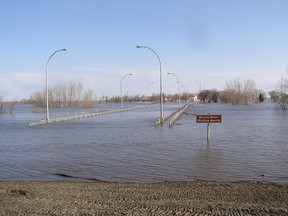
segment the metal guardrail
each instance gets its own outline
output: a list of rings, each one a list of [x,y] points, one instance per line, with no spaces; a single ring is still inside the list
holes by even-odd
[[[157,106],[154,104],[152,105],[135,107],[124,109],[120,109],[105,111],[96,112],[83,114],[76,115],[63,117],[54,118],[47,120],[42,120],[34,122],[28,123],[27,127],[37,126],[41,125],[45,125],[47,124],[60,122],[74,120],[86,118],[91,117],[93,117],[105,115],[122,112],[139,109],[145,108],[153,106]]]
[[[185,112],[183,111],[185,111],[192,105],[185,104],[187,105],[184,105],[180,108],[163,117],[163,122],[164,122],[168,119],[175,115],[175,114],[179,113],[177,116],[172,119],[172,121],[175,121],[176,122],[180,116]],[[159,118],[155,123],[155,127],[157,127],[157,126],[161,125],[161,121]],[[174,123],[171,125],[170,125],[171,123],[170,121],[169,126],[170,128]],[[181,115],[179,115],[180,114],[181,112]],[[176,120],[173,120],[174,119]]]
[[[172,127],[183,114],[191,105],[185,104],[187,105],[185,105],[181,108],[179,113],[170,121],[169,126],[170,127]]]

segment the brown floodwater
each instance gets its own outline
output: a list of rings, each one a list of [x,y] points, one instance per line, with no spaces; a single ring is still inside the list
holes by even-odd
[[[30,122],[45,119],[45,112],[35,112],[35,108],[31,105],[16,105],[12,115],[5,113],[0,116],[0,181],[22,181],[39,180],[56,181],[69,180],[74,181],[94,179],[119,182],[149,182],[172,181],[186,181],[198,179],[226,181],[249,180],[275,182],[281,184],[288,184],[288,135],[287,131],[288,119],[288,112],[277,109],[273,103],[260,103],[247,106],[236,106],[221,104],[197,104],[186,112],[173,127],[169,128],[167,122],[161,127],[154,127],[154,123],[159,117],[159,106],[108,115],[29,128],[25,126]],[[101,110],[120,109],[120,104],[102,104],[93,109],[50,109],[50,118]],[[206,137],[207,124],[196,124],[195,114],[222,114],[222,123],[211,124],[211,139],[208,144]],[[164,110],[165,115],[178,108],[178,103],[164,103]],[[141,104],[125,104],[124,107],[140,106]]]

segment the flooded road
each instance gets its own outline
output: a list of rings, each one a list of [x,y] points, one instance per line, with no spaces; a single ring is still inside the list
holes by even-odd
[[[105,181],[128,182],[186,181],[199,179],[223,181],[250,180],[274,182],[282,184],[288,184],[288,135],[287,131],[288,113],[276,109],[273,103],[262,103],[246,106],[235,106],[219,104],[197,104],[186,112],[173,127],[169,128],[167,122],[161,127],[154,127],[154,123],[159,117],[159,106],[152,107],[114,114],[29,128],[25,126],[30,122],[45,118],[45,112],[32,112],[35,108],[30,105],[17,105],[12,115],[5,113],[0,116],[0,181],[20,180],[21,181],[36,180],[51,181],[97,179]],[[211,141],[207,144],[206,135],[207,124],[196,124],[195,114],[222,114],[222,123],[211,124]],[[96,110],[72,109],[51,109],[50,118],[101,110],[118,109],[120,105],[100,105]],[[164,110],[165,115],[177,109],[178,103],[164,103]],[[126,108],[133,106],[144,104],[125,104]]]

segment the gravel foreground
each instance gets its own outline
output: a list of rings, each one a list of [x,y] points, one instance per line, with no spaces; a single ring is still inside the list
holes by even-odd
[[[251,182],[216,182],[199,180],[190,182],[169,182],[146,184],[122,183],[88,182],[0,182],[0,214],[4,215],[102,215],[211,215],[288,215],[288,186],[267,183]]]

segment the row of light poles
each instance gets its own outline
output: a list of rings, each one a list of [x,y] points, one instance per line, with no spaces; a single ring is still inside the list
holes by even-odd
[[[159,62],[160,76],[160,124],[162,124],[164,120],[163,119],[163,89],[162,78],[161,61],[158,55],[154,50],[149,47],[145,46],[136,46],[136,48],[144,48],[148,49],[153,52],[156,56]],[[49,101],[48,82],[48,64],[51,58],[58,52],[63,51],[67,51],[67,49],[63,48],[65,49],[60,49],[55,51],[48,59],[45,70],[46,74],[46,119],[48,123],[50,118],[49,115]],[[122,77],[120,84],[120,89],[121,105],[121,109],[123,109],[122,90],[122,82],[125,77],[133,75],[130,72],[130,74],[126,74],[126,75]],[[180,82],[177,76],[173,73],[166,73],[174,76],[177,78],[178,88],[178,97],[179,95],[178,102],[178,109],[180,109]],[[152,82],[150,83],[148,83],[146,87],[146,96],[147,94],[147,89],[150,84],[155,84]]]
[[[168,75],[172,75],[176,77],[178,86],[178,108],[180,111],[180,83],[184,89],[184,93],[186,91],[186,87],[184,85],[179,79],[177,75],[173,73],[167,73]],[[120,83],[120,95],[121,105],[121,109],[123,109],[123,104],[122,87],[122,82],[125,77],[132,75],[131,73],[129,74],[127,74],[122,77]],[[146,93],[145,95],[146,99],[145,99],[147,103],[147,91],[148,87],[152,84],[154,84],[154,82],[151,82],[147,84],[145,90],[146,88]],[[187,98],[186,99],[187,101]]]

